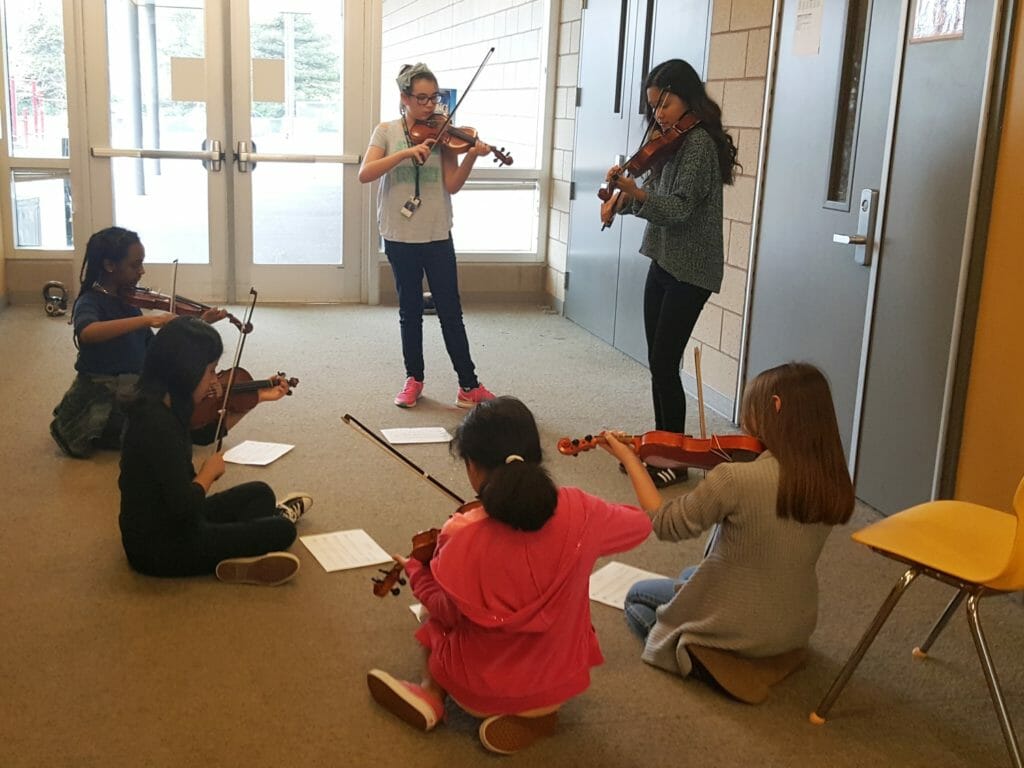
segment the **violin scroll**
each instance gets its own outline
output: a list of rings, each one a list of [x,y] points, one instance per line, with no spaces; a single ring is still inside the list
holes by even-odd
[[[378,597],[384,597],[390,594],[397,596],[400,592],[400,586],[405,586],[406,580],[401,576],[405,566],[397,562],[388,570],[379,569],[384,575],[380,578],[372,578],[374,594]],[[425,564],[429,562],[435,551],[440,529],[433,528],[415,534],[412,539],[413,547],[408,559],[415,559]]]

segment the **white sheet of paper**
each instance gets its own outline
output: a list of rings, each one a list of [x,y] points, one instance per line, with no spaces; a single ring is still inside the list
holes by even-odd
[[[641,580],[659,578],[668,578],[660,574],[633,567],[613,560],[591,574],[589,593],[590,599],[622,610],[627,592],[632,585]]]
[[[392,444],[439,443],[450,442],[454,437],[443,427],[421,427],[419,428],[394,428],[381,430],[382,435]]]
[[[279,458],[292,449],[294,445],[252,441],[247,440],[227,451],[224,455],[224,460],[231,463],[264,466],[269,464]]]
[[[793,56],[817,56],[820,51],[822,19],[824,0],[800,0],[794,22],[793,49]]]
[[[328,572],[393,562],[391,556],[386,552],[362,529],[355,529],[314,535],[301,536],[300,540],[324,568]]]
[[[419,623],[423,622],[427,616],[427,612],[424,606],[420,603],[416,603],[410,606],[409,605],[410,610],[416,618]]]

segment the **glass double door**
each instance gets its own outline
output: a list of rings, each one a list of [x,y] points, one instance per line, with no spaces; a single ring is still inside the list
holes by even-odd
[[[372,52],[362,50],[363,4],[341,0],[106,0],[102,15],[91,2],[81,17],[84,41],[91,218],[97,227],[112,223],[139,232],[147,252],[146,286],[166,292],[174,279],[176,292],[196,299],[223,302],[242,301],[254,286],[263,301],[358,301],[362,295],[361,227],[342,222],[361,222],[361,196],[357,179],[358,153],[345,153],[368,136],[363,103],[346,103],[344,93],[365,99],[363,66]]]

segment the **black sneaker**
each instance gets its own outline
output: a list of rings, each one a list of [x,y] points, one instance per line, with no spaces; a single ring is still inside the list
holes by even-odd
[[[661,468],[650,466],[646,467],[657,489],[662,489],[688,480],[688,468],[684,467],[672,468]]]
[[[277,502],[277,514],[288,519],[294,524],[310,509],[313,503],[312,497],[308,494],[300,492],[293,492],[286,495],[284,498]]]

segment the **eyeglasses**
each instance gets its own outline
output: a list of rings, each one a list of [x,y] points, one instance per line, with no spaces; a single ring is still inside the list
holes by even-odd
[[[443,98],[440,93],[435,92],[434,94],[410,94],[421,107],[429,103],[438,104]]]

